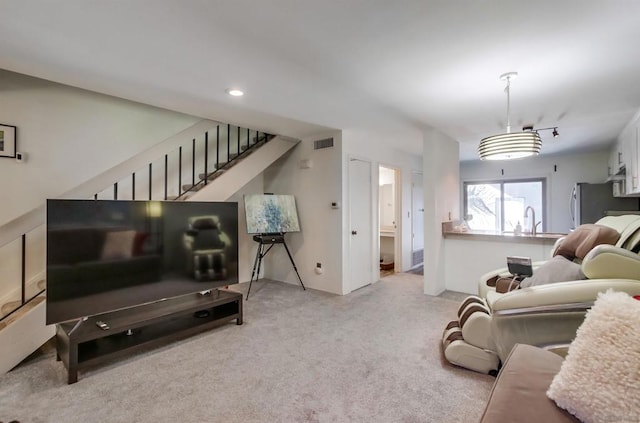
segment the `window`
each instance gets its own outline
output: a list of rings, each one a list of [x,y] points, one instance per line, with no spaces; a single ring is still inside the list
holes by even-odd
[[[470,229],[479,230],[487,230],[505,232],[513,232],[517,224],[520,223],[524,231],[530,231],[532,220],[532,214],[530,210],[525,220],[525,210],[529,205],[534,209],[536,222],[541,222],[537,229],[540,233],[546,229],[545,212],[546,180],[542,178],[531,179],[476,182],[464,182],[464,213],[467,218],[467,223]]]

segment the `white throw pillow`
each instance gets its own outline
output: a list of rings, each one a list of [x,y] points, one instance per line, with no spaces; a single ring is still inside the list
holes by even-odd
[[[610,290],[606,293],[601,293],[579,329],[559,372],[554,378],[547,392],[547,396],[556,402],[558,406],[566,410],[585,423],[608,422],[640,422],[640,302],[625,293]]]

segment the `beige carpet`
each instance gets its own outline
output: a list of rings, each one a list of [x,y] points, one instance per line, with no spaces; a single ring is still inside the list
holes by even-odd
[[[494,378],[451,366],[443,360],[440,349],[440,337],[444,325],[452,319],[459,304],[458,296],[449,294],[437,299],[422,294],[422,276],[396,274],[346,296],[337,296],[282,283],[261,281],[253,286],[251,299],[245,303],[245,325],[230,324],[195,337],[142,353],[81,373],[78,384],[66,385],[66,372],[51,350],[0,377],[0,421],[41,422],[419,422],[473,422],[479,419]],[[234,287],[244,292],[247,284]]]

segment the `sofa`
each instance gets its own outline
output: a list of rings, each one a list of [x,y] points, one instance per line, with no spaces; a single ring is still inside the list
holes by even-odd
[[[148,234],[128,228],[115,228],[110,229],[86,227],[76,227],[50,230],[47,235],[47,296],[52,300],[60,300],[80,297],[90,294],[157,281],[162,275],[162,259],[158,252],[144,250],[144,242]]]
[[[610,290],[600,294],[578,329],[574,340],[569,344],[566,358],[543,348],[524,344],[516,344],[509,353],[497,377],[479,423],[576,422],[588,423],[609,422],[640,422],[640,350],[637,343],[640,338],[640,297],[635,298],[625,293]]]
[[[561,356],[544,349],[524,344],[517,344],[511,351],[494,384],[480,422],[485,423],[508,423],[527,422],[564,423],[581,422],[577,418],[559,407],[551,399],[546,396],[546,391],[549,387],[554,377],[560,370],[563,360]]]

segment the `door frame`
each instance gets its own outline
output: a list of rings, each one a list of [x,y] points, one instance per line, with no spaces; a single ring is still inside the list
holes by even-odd
[[[378,168],[383,167],[394,171],[394,205],[395,223],[394,246],[394,272],[402,272],[403,266],[403,257],[402,240],[403,227],[402,204],[402,168],[394,165],[387,164],[382,162],[378,162]],[[375,222],[377,222],[375,234],[378,233],[377,252],[377,257],[380,257],[380,244],[379,240],[380,224],[379,207],[380,203],[379,192],[379,188],[376,191],[376,200],[374,205],[376,212],[376,217]],[[379,278],[379,264],[378,267],[378,280]],[[378,172],[378,182],[380,176]],[[379,259],[374,262],[377,264]]]
[[[413,263],[414,245],[414,235],[416,232],[414,226],[414,219],[417,217],[413,215],[414,207],[414,194],[413,196],[414,188],[414,175],[418,177],[423,180],[424,176],[423,171],[413,170],[411,172],[411,193],[410,191],[411,199],[410,204],[411,210],[411,220],[410,224],[411,228],[411,246],[410,250],[411,260],[411,264],[410,268],[417,267],[424,264],[424,250],[425,246],[424,233],[424,181],[422,182],[423,202],[423,213],[422,218],[423,224],[421,234],[422,232],[422,239],[423,259],[422,263],[415,264]]]

